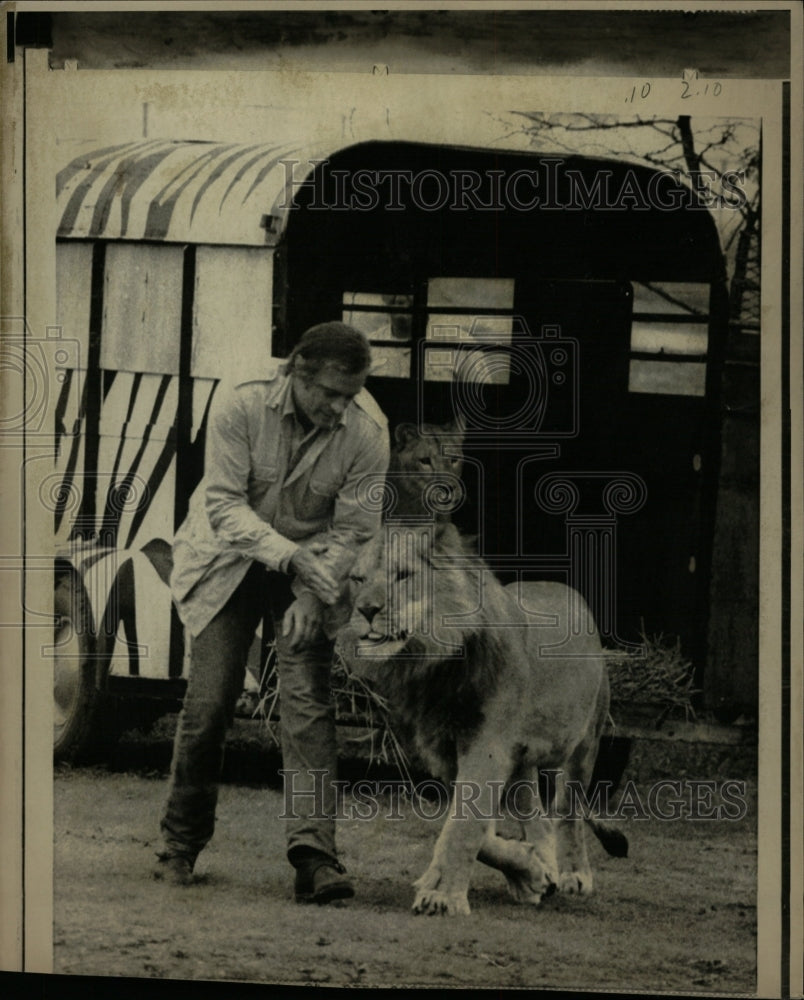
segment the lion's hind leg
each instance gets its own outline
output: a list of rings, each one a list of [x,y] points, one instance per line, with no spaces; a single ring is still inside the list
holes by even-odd
[[[542,867],[550,884],[549,892],[553,891],[558,881],[558,872],[557,845],[555,823],[543,805],[539,789],[537,770],[534,765],[530,774],[530,780],[517,780],[507,789],[506,800],[508,812],[512,819],[519,823],[523,839],[532,845],[534,855]]]
[[[507,839],[495,832],[494,824],[489,824],[478,856],[478,860],[499,870],[506,878],[509,893],[517,902],[538,905],[555,890],[555,880],[552,873],[544,864],[535,844],[520,840]]]
[[[587,788],[591,767],[573,767],[574,762],[570,762],[568,776],[561,772],[556,773],[554,802],[558,863],[558,891],[568,894],[590,894],[593,890],[594,880],[588,857],[585,831],[586,823],[582,811],[578,809],[572,793],[568,793],[567,779],[573,780],[578,788]]]

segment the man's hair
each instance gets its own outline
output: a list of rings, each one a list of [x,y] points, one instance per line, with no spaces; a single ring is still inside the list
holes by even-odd
[[[368,341],[364,335],[355,328],[341,322],[334,321],[316,325],[305,331],[291,353],[288,360],[288,370],[298,374],[304,378],[313,378],[325,365],[330,364],[343,374],[356,375],[368,370],[371,364],[371,355]]]

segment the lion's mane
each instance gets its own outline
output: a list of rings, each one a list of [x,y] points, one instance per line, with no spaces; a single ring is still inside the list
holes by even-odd
[[[485,564],[451,523],[439,528],[431,555],[436,567],[433,577],[433,619],[440,621],[449,616],[471,616],[469,621],[442,630],[455,648],[455,653],[433,641],[432,637],[414,633],[409,636],[403,649],[383,659],[380,653],[358,666],[349,653],[349,641],[340,643],[348,665],[364,675],[387,699],[399,734],[413,739],[426,757],[443,763],[441,777],[448,781],[454,777],[457,754],[484,722],[484,709],[496,687],[506,661],[512,654],[511,644],[521,642],[521,630],[493,628],[491,624],[515,620],[519,609]],[[384,558],[378,546],[373,572],[385,574],[375,563]],[[416,554],[426,572],[427,556],[418,548]],[[460,558],[461,565],[449,568],[449,557]]]

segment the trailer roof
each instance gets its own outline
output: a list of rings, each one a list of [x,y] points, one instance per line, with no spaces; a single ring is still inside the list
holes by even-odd
[[[448,174],[462,165],[482,173],[484,157],[494,156],[494,164],[514,176],[524,168],[554,163],[555,155],[485,146],[368,140],[345,143],[342,135],[324,131],[314,144],[268,142],[249,144],[206,141],[140,140],[91,150],[75,157],[57,174],[58,238],[94,239],[266,247],[277,245],[288,223],[291,211],[303,204],[311,208],[328,208],[328,203],[309,205],[313,185],[304,186],[320,162],[332,165],[330,182],[337,173],[355,177],[367,164],[390,173],[406,168],[413,173],[439,167]],[[592,205],[589,211],[554,212],[548,204],[539,212],[541,237],[554,261],[559,246],[568,243],[573,274],[581,272],[584,247],[594,259],[593,271],[609,256],[619,259],[682,256],[679,267],[697,275],[722,265],[715,226],[709,211],[670,211],[664,206],[637,205],[635,211],[623,211],[637,196],[629,186],[625,203]],[[635,184],[644,193],[660,174],[667,183],[667,194],[687,192],[687,205],[698,198],[671,173],[619,159],[601,159],[571,154],[560,158],[565,174],[583,174],[591,186],[608,177],[613,186]],[[533,215],[516,203],[511,226],[526,227],[522,239],[531,243]],[[419,230],[436,214],[429,210],[411,214],[410,224]],[[354,226],[353,212],[314,212],[314,216],[348,216]],[[631,265],[627,271],[632,277],[638,272]],[[339,221],[330,217],[328,225],[337,226]],[[549,235],[557,225],[562,234]]]
[[[57,174],[58,236],[64,238],[94,238],[266,246],[276,243],[295,187],[338,145],[305,146],[267,142],[249,145],[199,141],[156,140],[138,141],[92,150],[75,158]]]

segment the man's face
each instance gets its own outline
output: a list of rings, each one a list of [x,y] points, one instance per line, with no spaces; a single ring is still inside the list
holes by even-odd
[[[353,375],[346,374],[330,364],[325,364],[317,374],[307,381],[297,373],[292,374],[292,388],[294,401],[298,411],[317,427],[327,429],[333,428],[339,421],[348,404],[363,387],[368,371]]]

